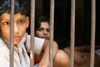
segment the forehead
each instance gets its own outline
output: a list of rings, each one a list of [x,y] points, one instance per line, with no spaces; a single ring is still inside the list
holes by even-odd
[[[41,22],[40,27],[45,27],[49,28],[50,26],[48,22]]]
[[[10,20],[10,15],[11,14],[5,13],[0,16],[0,20]],[[27,15],[23,15],[20,13],[16,13],[18,14],[14,14],[14,20],[20,19],[21,18],[25,18],[26,16]]]

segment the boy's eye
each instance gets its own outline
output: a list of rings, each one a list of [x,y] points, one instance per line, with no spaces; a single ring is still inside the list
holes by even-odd
[[[18,22],[20,23],[24,23],[26,21],[22,20],[20,21]]]
[[[7,22],[4,22],[5,23],[2,23],[6,25],[11,23]]]

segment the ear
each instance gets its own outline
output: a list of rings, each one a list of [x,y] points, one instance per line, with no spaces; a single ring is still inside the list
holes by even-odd
[[[28,28],[29,24],[29,17],[26,17],[26,28]]]

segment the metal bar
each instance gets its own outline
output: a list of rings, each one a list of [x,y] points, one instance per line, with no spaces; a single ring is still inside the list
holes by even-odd
[[[49,55],[49,63],[50,63],[49,67],[53,67],[53,35],[54,29],[53,31],[54,27],[54,0],[51,0],[50,3],[50,42]]]
[[[14,32],[14,4],[15,0],[11,0],[11,9],[10,22],[11,22],[10,25],[10,67],[14,67],[14,63],[13,59],[14,61],[14,55],[13,57],[14,54],[13,45],[14,47],[13,42],[13,38],[14,34],[13,36]]]
[[[92,14],[91,21],[91,52],[90,63],[90,67],[94,67],[94,60],[95,54],[94,56],[95,50],[95,24],[96,26],[95,21],[96,16],[95,13],[95,0],[92,0],[91,5],[91,16]]]
[[[30,67],[34,67],[34,30],[35,26],[34,28],[35,16],[35,0],[31,0],[31,26],[30,31],[31,29],[30,34],[31,32],[31,38],[30,39],[31,45],[30,58]]]
[[[74,47],[75,35],[75,0],[71,0],[71,34],[70,38],[71,44],[70,42],[71,50],[70,48],[71,52],[71,54],[70,57],[71,55],[70,60],[70,67],[74,67]]]

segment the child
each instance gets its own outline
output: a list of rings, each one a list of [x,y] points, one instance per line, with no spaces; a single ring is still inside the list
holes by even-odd
[[[23,0],[15,0],[15,7],[14,11],[15,9],[14,16],[14,67],[30,67],[30,60],[28,55],[27,52],[30,52],[30,35],[25,34],[26,32],[26,28],[28,28],[29,22],[29,18],[30,17],[26,16],[27,12],[27,6],[25,1]],[[0,0],[0,32],[1,30],[0,37],[0,67],[9,67],[10,65],[10,57],[9,59],[10,53],[10,8],[11,10],[10,6],[11,8],[10,2],[11,4],[10,0]],[[49,63],[49,40],[42,39],[35,37],[35,41],[34,46],[35,44],[35,50],[34,48],[35,53],[39,55],[42,49],[43,51],[44,49],[44,53],[40,63],[39,63],[38,67],[48,67]],[[54,58],[58,50],[58,46],[56,42],[54,40],[53,43],[53,58]]]
[[[75,46],[74,55],[74,67],[90,67],[90,48],[91,50],[90,45],[85,45],[83,46]],[[95,52],[94,63],[94,67],[100,67],[100,46],[98,45],[96,45],[95,48],[96,49]],[[71,54],[70,47],[65,47],[63,50],[66,52],[69,57],[70,57],[70,52]]]
[[[48,18],[44,16],[40,16],[36,21],[35,26],[35,36],[41,38],[48,40],[49,40],[50,36],[49,38],[50,28],[50,23]],[[59,49],[57,52],[56,57],[54,59],[54,65],[52,66],[57,67],[69,67],[69,58],[66,53],[62,50]],[[43,53],[43,50],[42,53],[39,55],[35,55],[35,63],[38,63],[39,62],[41,57],[42,57]]]

